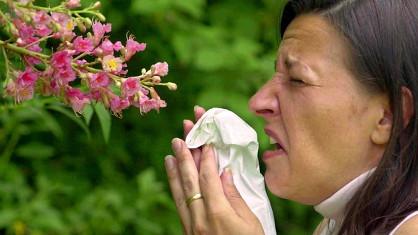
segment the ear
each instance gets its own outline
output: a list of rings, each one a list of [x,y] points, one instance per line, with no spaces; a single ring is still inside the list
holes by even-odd
[[[414,108],[414,98],[410,89],[404,86],[402,88],[402,101],[403,121],[403,127],[405,128],[409,123],[411,119],[411,118],[415,111]]]
[[[393,116],[389,103],[389,98],[385,95],[378,97],[377,106],[378,109],[377,116],[375,116],[375,124],[370,137],[372,142],[377,145],[382,145],[386,144],[389,140],[393,123]]]
[[[389,141],[393,124],[393,114],[391,110],[386,97],[385,96],[385,101],[381,101],[381,110],[378,119],[378,121],[371,135],[371,139],[373,143],[380,145],[386,144]],[[413,96],[410,90],[406,86],[401,88],[402,101],[403,127],[405,128],[409,123],[414,112],[413,102]]]

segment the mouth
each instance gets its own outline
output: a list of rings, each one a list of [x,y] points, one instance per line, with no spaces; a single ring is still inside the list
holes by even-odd
[[[273,150],[269,150],[263,153],[263,160],[266,160],[275,157],[283,156],[287,156],[287,152],[284,146],[283,147],[283,143],[275,132],[267,128],[264,129],[264,130],[267,135],[268,135],[270,139],[270,143],[273,147],[274,148]]]

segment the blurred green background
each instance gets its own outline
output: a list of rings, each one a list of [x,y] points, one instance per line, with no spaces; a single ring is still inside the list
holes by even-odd
[[[170,73],[164,80],[178,83],[178,90],[174,93],[160,88],[160,96],[168,102],[168,108],[142,116],[134,109],[124,112],[123,119],[112,117],[111,122],[101,121],[95,113],[88,123],[83,117],[75,117],[70,109],[45,99],[37,99],[16,106],[9,100],[0,98],[0,234],[34,235],[43,234],[138,234],[142,235],[183,234],[168,187],[163,162],[164,156],[171,153],[170,142],[172,138],[182,136],[182,120],[192,118],[194,104],[207,108],[216,107],[228,108],[238,114],[259,132],[260,152],[268,148],[268,141],[262,130],[263,122],[248,111],[247,103],[252,94],[272,75],[274,68],[273,64],[278,41],[277,34],[278,20],[284,1],[278,0],[102,0],[102,11],[113,27],[112,40],[125,40],[127,32],[133,33],[139,41],[147,43],[147,50],[135,57],[129,64],[130,72],[134,74],[158,61],[167,61],[170,65]],[[320,218],[312,208],[274,197],[270,195],[279,234],[299,235],[312,233]],[[86,5],[94,1],[81,1]],[[106,135],[110,136],[108,142],[104,141]],[[48,1],[52,4],[58,1]]]

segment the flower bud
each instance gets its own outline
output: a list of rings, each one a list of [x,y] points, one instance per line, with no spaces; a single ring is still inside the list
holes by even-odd
[[[156,84],[160,83],[161,82],[161,78],[158,76],[153,76],[151,79],[152,82]]]
[[[86,26],[84,24],[83,20],[81,18],[77,18],[76,21],[77,27],[78,27],[80,31],[84,33],[86,30]]]
[[[101,3],[102,2],[98,1],[94,3],[92,7],[92,9],[97,10],[101,8]]]
[[[116,81],[115,84],[117,87],[121,87],[122,83],[120,81]]]
[[[167,84],[168,89],[172,91],[178,90],[177,89],[177,85],[175,83],[169,82]]]
[[[10,33],[15,36],[18,36],[19,35],[19,31],[17,29],[14,25],[10,23],[9,25],[8,23]]]
[[[59,32],[61,30],[61,26],[59,24],[54,21],[53,23],[52,21],[53,31],[55,32]]]
[[[79,76],[80,78],[84,80],[84,79],[88,79],[89,78],[88,74],[84,73],[80,73]]]
[[[100,13],[96,13],[96,15],[101,22],[102,20],[102,22],[106,21],[106,19],[104,15]]]
[[[92,22],[90,18],[86,17],[81,19],[83,20],[85,26],[88,28],[91,28],[92,26]]]
[[[156,99],[160,99],[159,95],[158,94],[154,88],[152,87],[150,87],[150,94],[152,98]]]

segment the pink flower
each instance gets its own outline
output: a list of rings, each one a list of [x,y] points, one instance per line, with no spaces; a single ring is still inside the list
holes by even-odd
[[[48,26],[44,25],[38,25],[40,26],[36,26],[36,34],[41,37],[45,37],[51,34],[52,32],[52,31]]]
[[[82,39],[84,38],[80,36],[76,38],[73,43],[74,48],[76,51],[77,52],[82,53],[87,52],[91,52],[94,48],[93,42],[88,38],[86,38]]]
[[[65,41],[71,41],[71,39],[76,35],[73,31],[75,27],[75,25],[72,19],[72,17],[66,14],[53,12],[52,14],[51,12],[52,18],[59,26],[60,24],[59,30],[55,36]]]
[[[144,51],[146,48],[146,44],[144,43],[139,43],[133,39],[132,35],[127,41],[126,46],[126,52],[124,56],[126,61],[130,60],[132,56],[136,54],[137,52]]]
[[[39,74],[31,69],[30,67],[27,67],[25,71],[19,73],[16,79],[16,81],[12,81],[7,84],[6,89],[6,93],[10,96],[14,97],[16,102],[21,102],[25,100],[28,100],[32,98],[34,94],[35,85],[37,80],[38,80]]]
[[[71,88],[71,87],[67,89],[66,93],[66,97],[72,108],[73,108],[74,112],[79,113],[81,114],[85,106],[85,105],[90,103],[90,101],[86,95],[81,92],[78,88]]]
[[[67,8],[71,9],[76,8],[81,6],[80,1],[81,0],[68,0],[65,5]]]
[[[115,96],[111,99],[110,104],[110,108],[115,115],[117,116],[121,116],[121,111],[129,107],[130,103],[128,99],[128,98],[121,99],[120,97],[116,96]]]
[[[104,57],[103,56],[102,64],[104,71],[116,74],[119,74],[123,72],[122,70],[124,66],[123,64],[123,60],[122,59],[118,57],[114,57],[113,55],[108,55]]]
[[[49,27],[49,25],[52,20],[50,16],[46,12],[42,11],[37,11],[33,17],[33,22],[35,26],[36,30],[36,34],[41,37],[44,37],[49,35],[53,32],[52,31]]]
[[[42,24],[42,25],[46,25],[50,23],[51,21],[51,17],[44,11],[36,11],[35,15],[31,18],[33,18],[33,22],[37,25]]]
[[[129,97],[134,95],[139,91],[140,91],[141,86],[139,80],[134,78],[127,78],[122,84],[122,96],[125,97]]]
[[[32,99],[34,94],[34,87],[32,86],[20,86],[13,81],[11,81],[7,84],[6,89],[6,93],[9,97],[10,96],[14,97],[15,101],[15,102],[19,103],[26,100]]]
[[[37,39],[35,36],[35,28],[32,27],[32,26],[25,23],[19,19],[15,19],[13,22],[18,31],[19,36],[18,43],[21,45],[26,45],[37,40]]]
[[[122,43],[119,41],[118,41],[113,45],[113,49],[116,51],[120,51],[123,47]]]
[[[110,83],[110,82],[109,78],[107,74],[103,72],[99,72],[101,73],[92,74],[90,80],[90,88],[94,89],[102,87],[107,87]]]
[[[112,42],[108,39],[106,39],[101,43],[100,47],[102,50],[102,55],[113,55],[114,50],[114,46]]]
[[[69,67],[65,67],[57,68],[54,73],[53,77],[59,81],[60,81],[60,85],[64,85],[69,83],[70,82],[75,80],[76,78],[76,74],[74,70],[73,70],[71,66],[67,66]]]
[[[152,110],[154,109],[158,111],[161,108],[166,107],[166,103],[165,101],[160,99],[156,99],[152,98],[153,99],[144,99],[141,101],[140,102],[140,112],[143,113],[147,113]]]
[[[51,58],[51,65],[55,68],[65,68],[69,66],[71,66],[72,56],[67,50],[62,50],[64,51],[58,51],[53,54]]]
[[[84,59],[80,60],[76,60],[76,64],[82,67],[84,65],[88,63],[88,61]]]
[[[18,86],[23,87],[34,86],[39,76],[38,73],[34,72],[30,67],[27,67],[25,71],[20,73],[19,74],[16,81],[18,85]]]
[[[104,24],[104,25],[99,22],[94,22],[92,26],[93,31],[94,35],[94,41],[95,45],[98,45],[102,39],[105,34],[111,32],[111,24]]]
[[[154,75],[161,76],[166,76],[168,73],[168,64],[165,62],[159,62],[153,65],[153,66],[155,70],[154,71]]]

